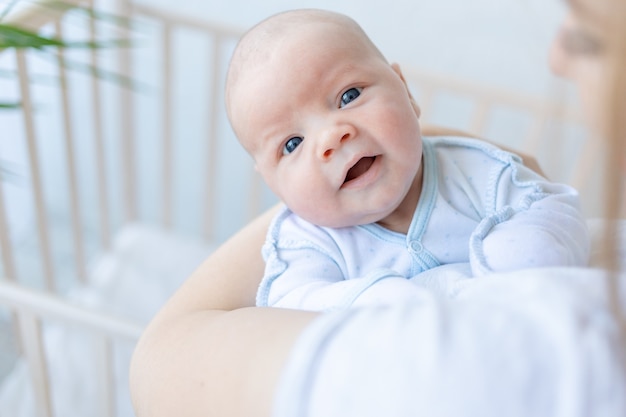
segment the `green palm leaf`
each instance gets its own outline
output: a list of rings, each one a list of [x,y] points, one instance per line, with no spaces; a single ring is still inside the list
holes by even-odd
[[[94,50],[99,49],[129,47],[135,45],[128,39],[66,40],[51,35],[41,34],[33,30],[2,22],[20,0],[12,0],[0,13],[0,51],[4,49],[16,49],[40,51],[46,58],[58,48],[71,49],[89,49]],[[52,12],[64,12],[71,10],[84,15],[86,19],[102,21],[113,24],[118,27],[127,30],[131,29],[133,25],[130,19],[107,13],[98,12],[87,7],[59,1],[44,2],[39,6],[45,6],[41,13]],[[144,87],[125,76],[108,71],[86,64],[65,59],[63,63],[64,67],[70,70],[88,73],[100,79],[107,80],[122,86],[136,90]],[[0,97],[0,110],[11,110],[21,108],[21,103],[4,100]],[[4,77],[16,75],[14,73],[0,69],[0,76]]]
[[[0,23],[0,49],[13,48],[26,49],[24,48],[37,49],[41,49],[45,47],[74,48],[82,48],[97,49],[113,47],[126,47],[130,46],[130,41],[123,39],[117,39],[101,41],[69,41],[41,35],[29,30],[11,25]]]

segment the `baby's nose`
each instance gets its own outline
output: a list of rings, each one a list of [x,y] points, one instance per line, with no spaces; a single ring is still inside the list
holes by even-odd
[[[323,160],[327,160],[332,157],[335,151],[346,141],[350,139],[355,136],[354,129],[348,126],[344,126],[340,128],[333,129],[327,132],[322,140],[322,145],[320,149],[320,154]]]

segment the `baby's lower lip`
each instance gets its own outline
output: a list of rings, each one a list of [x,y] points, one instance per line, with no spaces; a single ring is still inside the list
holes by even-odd
[[[371,157],[364,157],[357,161],[358,162],[347,171],[346,177],[343,184],[345,184],[359,177],[364,174],[370,169],[376,159],[376,155]]]

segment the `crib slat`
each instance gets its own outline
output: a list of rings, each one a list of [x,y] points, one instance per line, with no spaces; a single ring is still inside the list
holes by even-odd
[[[110,248],[111,231],[109,225],[109,206],[106,175],[102,117],[101,92],[100,85],[97,77],[91,77],[92,100],[94,137],[96,152],[97,188],[98,188],[100,237],[104,251]],[[96,19],[89,19],[89,29],[90,39],[94,42],[97,38]],[[90,61],[92,68],[99,68],[98,56],[95,48],[90,51]],[[88,4],[89,8],[93,9],[93,0],[90,0]]]
[[[542,135],[544,131],[548,118],[547,114],[542,113],[534,115],[532,124],[526,136],[523,141],[521,148],[524,151],[532,155],[537,155],[540,149]]]
[[[4,277],[12,281],[17,281],[17,276],[15,267],[14,256],[11,243],[10,232],[8,222],[7,222],[4,197],[4,192],[1,182],[0,185],[0,248],[2,256],[3,269]],[[2,181],[1,177],[0,181]]]
[[[425,84],[426,85],[420,85],[420,95],[419,100],[415,99],[417,103],[420,108],[421,113],[420,117],[428,123],[431,116],[434,99],[434,93],[432,88]]]
[[[263,182],[260,175],[253,169],[251,169],[250,180],[250,197],[248,203],[247,220],[249,221],[253,219],[258,216],[261,211],[262,206],[263,186]]]
[[[84,241],[81,228],[81,218],[80,201],[78,193],[76,162],[74,147],[74,137],[71,116],[71,108],[69,96],[69,90],[65,65],[65,56],[63,48],[59,48],[57,54],[57,58],[59,74],[59,80],[62,105],[63,123],[65,142],[65,149],[68,173],[68,182],[70,194],[70,204],[74,252],[76,273],[81,282],[86,282],[86,277],[84,249]],[[58,20],[55,24],[55,29],[58,37],[63,39],[63,33],[60,22]]]
[[[171,228],[172,224],[172,217],[173,195],[172,191],[173,171],[172,120],[173,116],[171,103],[172,99],[171,89],[172,79],[171,32],[171,25],[165,21],[162,28],[162,37],[163,81],[162,114],[162,142],[162,156],[163,160],[162,169],[163,193],[162,210],[162,223],[165,228]]]
[[[113,338],[130,341],[136,341],[142,333],[143,327],[135,322],[121,319],[92,310],[76,306],[64,301],[60,298],[43,292],[30,289],[12,283],[0,281],[0,303],[14,309],[21,309],[51,320],[58,320],[69,323],[73,323],[82,327],[109,334]]]
[[[487,101],[482,100],[477,103],[474,111],[472,117],[470,124],[470,133],[479,136],[484,136],[487,119],[491,107],[491,103]]]
[[[157,6],[152,6],[149,2],[141,3],[137,2],[132,5],[133,9],[137,14],[151,18],[163,22],[169,22],[171,25],[193,29],[217,35],[224,38],[238,39],[244,32],[243,28],[239,28],[213,21],[213,22],[200,18],[196,18],[177,13],[170,10],[161,9]]]
[[[600,145],[591,140],[586,140],[583,145],[576,166],[568,183],[578,189],[586,189],[585,185],[590,178],[590,173],[594,172],[597,168],[595,165],[599,159],[601,149]]]
[[[35,401],[35,405],[38,412],[37,416],[46,417],[53,417],[53,412],[50,397],[50,388],[48,382],[48,376],[47,367],[43,345],[40,320],[32,313],[26,310],[18,311],[19,330],[21,337],[21,341],[28,364],[34,391]]]
[[[12,282],[17,283],[18,279],[14,261],[14,257],[11,244],[10,232],[6,218],[5,204],[4,199],[4,194],[2,185],[0,183],[0,248],[2,255],[2,260],[4,268],[4,275],[0,279],[5,279]],[[15,326],[12,331],[18,344],[18,350],[23,353],[23,347],[21,344],[21,339],[19,327]],[[12,312],[12,323],[17,323],[17,316],[15,312]]]
[[[22,111],[26,136],[32,184],[34,197],[39,240],[41,255],[43,264],[45,284],[47,289],[53,291],[55,288],[53,267],[50,250],[50,243],[48,233],[48,223],[46,217],[41,178],[39,167],[39,160],[36,142],[32,103],[30,94],[28,70],[24,52],[18,48],[16,51],[16,59],[19,76],[19,84],[22,103]]]
[[[103,335],[94,335],[94,355],[97,361],[96,367],[97,367],[96,379],[98,384],[98,403],[95,408],[101,417],[114,417],[116,414],[115,405],[114,382],[112,354],[112,348],[110,340]]]
[[[122,142],[120,160],[122,161],[123,183],[124,215],[126,221],[130,222],[137,219],[136,195],[136,184],[135,157],[134,125],[135,113],[133,104],[132,93],[129,88],[120,87],[119,97],[120,101],[119,111],[120,121],[120,138]],[[129,48],[120,48],[118,55],[118,71],[120,75],[127,77],[131,77],[132,71],[132,55]],[[132,9],[131,4],[126,0],[116,0],[117,9],[122,16],[130,16]]]
[[[211,99],[209,104],[208,139],[207,171],[205,177],[207,180],[207,186],[205,192],[203,226],[203,237],[208,241],[214,237],[214,221],[216,214],[215,208],[217,181],[217,155],[219,151],[218,124],[218,112],[221,95],[217,93],[221,88],[220,70],[222,66],[221,53],[220,55],[222,38],[219,34],[215,34],[213,41],[213,53],[208,67],[213,69],[209,95]]]

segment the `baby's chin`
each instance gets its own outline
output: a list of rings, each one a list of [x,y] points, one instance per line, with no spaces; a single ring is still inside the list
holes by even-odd
[[[298,216],[311,223],[321,227],[335,228],[352,227],[371,223],[375,223],[383,219],[386,216],[382,214],[364,214],[362,213],[349,215],[339,216],[335,213],[324,216],[317,213],[310,215],[305,214],[303,215],[296,212]]]

